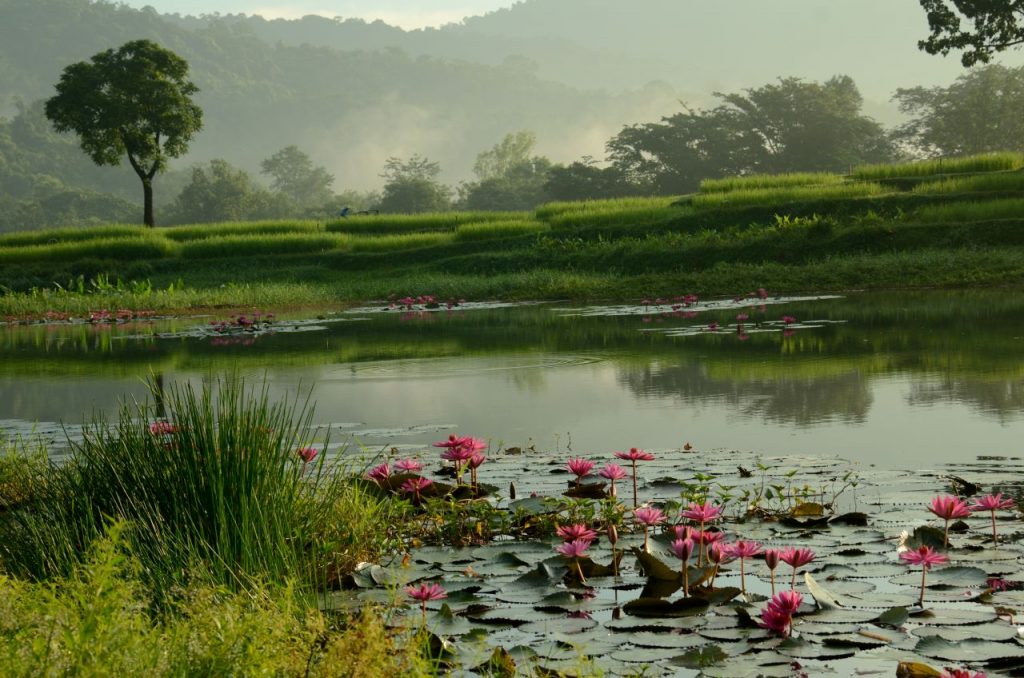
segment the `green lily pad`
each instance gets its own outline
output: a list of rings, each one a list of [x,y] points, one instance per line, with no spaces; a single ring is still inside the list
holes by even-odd
[[[915,647],[915,651],[926,656],[947,661],[967,663],[986,662],[998,659],[1024,659],[1024,647],[1017,643],[1005,643],[986,640],[969,639],[957,641],[950,641],[940,637],[934,636],[921,639]]]
[[[684,598],[671,602],[662,599],[648,598],[641,598],[624,604],[623,609],[628,615],[650,618],[683,617],[703,614],[707,611],[709,606],[707,602],[696,598]]]

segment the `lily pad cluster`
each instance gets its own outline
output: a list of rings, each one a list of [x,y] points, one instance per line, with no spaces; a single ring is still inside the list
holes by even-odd
[[[861,468],[858,488],[830,503],[827,492],[851,469],[832,460],[794,458],[765,459],[741,453],[691,454],[666,449],[640,465],[637,503],[671,518],[645,524],[634,513],[611,532],[599,515],[574,527],[565,519],[583,503],[606,504],[616,498],[564,498],[577,484],[582,466],[554,456],[489,453],[487,465],[477,468],[477,483],[498,487],[518,484],[520,497],[467,495],[466,501],[484,501],[518,516],[546,514],[570,530],[525,541],[502,537],[464,550],[430,545],[412,549],[403,562],[364,566],[352,579],[353,590],[338,592],[326,605],[395,602],[396,586],[421,591],[411,623],[423,623],[446,644],[452,664],[471,671],[499,657],[517,671],[574,671],[586,661],[612,675],[647,671],[644,675],[793,676],[796,667],[813,675],[826,667],[835,676],[873,669],[892,676],[899,665],[955,670],[1012,675],[1024,670],[1024,648],[1013,620],[1024,604],[1020,521],[1015,509],[998,509],[999,542],[992,542],[989,513],[978,510],[981,518],[950,524],[950,546],[942,548],[943,531],[932,525],[925,507],[949,482],[943,470],[899,474]],[[700,559],[676,545],[699,528],[678,516],[694,508],[686,502],[695,476],[704,478],[712,496],[726,486],[730,497],[763,484],[797,483],[821,489],[820,501],[798,503],[788,515],[751,512],[726,500],[710,531],[728,534],[726,541],[746,555],[714,564],[708,552]],[[986,491],[1019,498],[1020,462],[956,469]],[[920,574],[899,555],[926,545],[949,561],[929,571],[922,604]],[[803,549],[814,553],[776,583],[774,556]],[[827,510],[804,515],[796,509],[811,502]],[[737,467],[764,468],[763,474],[737,474]],[[440,475],[440,469],[420,468],[416,477]],[[584,553],[570,545],[582,537],[587,541]]]

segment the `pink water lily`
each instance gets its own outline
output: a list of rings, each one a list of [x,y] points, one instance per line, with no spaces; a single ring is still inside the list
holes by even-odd
[[[383,463],[372,468],[366,473],[366,477],[379,485],[383,485],[384,481],[388,479],[391,475],[391,466],[387,463]]]
[[[572,541],[566,542],[556,547],[555,550],[564,557],[568,559],[574,564],[581,583],[587,583],[580,564],[580,559],[588,556],[587,552],[591,544],[591,540],[581,539],[577,539]]]
[[[413,599],[420,602],[424,621],[426,620],[426,606],[427,602],[447,598],[447,594],[443,588],[437,584],[424,584],[417,587],[413,586],[406,587],[405,592]]]
[[[938,678],[987,678],[985,673],[979,672],[974,672],[969,669],[950,668],[945,670],[944,670],[939,674]]]
[[[613,453],[617,458],[630,461],[632,466],[632,477],[634,508],[638,507],[637,492],[637,473],[636,466],[638,461],[651,461],[655,459],[654,455],[637,448],[632,448],[627,452],[620,451]]]
[[[681,571],[683,586],[684,597],[688,597],[689,593],[688,588],[688,562],[696,545],[692,539],[676,539],[671,543],[673,553],[681,562]]]
[[[171,423],[166,421],[156,421],[150,424],[149,429],[152,435],[156,436],[160,436],[173,434],[178,431],[178,427]]]
[[[760,543],[740,540],[727,546],[729,554],[740,561],[741,585],[741,592],[745,594],[745,559],[757,556],[763,552],[763,548]]]
[[[944,547],[948,547],[948,538],[949,524],[950,520],[955,519],[968,518],[971,514],[970,509],[964,501],[958,497],[947,495],[934,497],[928,508],[932,513],[944,520]]]
[[[413,495],[415,500],[419,501],[422,491],[424,490],[433,484],[433,481],[427,478],[418,477],[407,479],[402,485],[401,488],[402,491]]]
[[[796,322],[796,318],[792,316],[786,315],[785,314],[782,318],[782,322],[786,325],[788,325],[792,324]]]
[[[770,571],[771,590],[773,597],[775,594],[775,571],[780,561],[780,552],[775,549],[766,549],[764,553],[765,562]]]
[[[788,637],[791,633],[793,616],[802,604],[802,595],[795,591],[775,593],[760,615],[762,620],[759,625],[774,632],[783,637]]]
[[[708,549],[707,554],[709,562],[714,564],[714,569],[711,578],[711,588],[714,589],[714,582],[721,566],[732,561],[733,558],[728,548],[723,543],[711,543]]]
[[[653,507],[642,507],[634,510],[634,519],[644,526],[644,550],[649,552],[649,528],[664,522],[665,516],[661,510]]]
[[[615,481],[623,479],[627,477],[627,473],[620,465],[612,463],[607,463],[599,472],[600,476],[610,481],[610,485],[609,496],[616,497]]]
[[[926,582],[926,573],[933,565],[940,565],[948,562],[948,558],[944,555],[935,551],[932,547],[923,545],[917,549],[905,551],[899,555],[900,559],[911,565],[918,565],[922,567],[921,591],[919,601],[919,605],[923,608]]]
[[[584,540],[591,542],[597,538],[597,532],[584,524],[572,524],[574,525],[560,526],[556,528],[556,535],[566,541]]]
[[[590,474],[595,465],[592,461],[579,457],[568,459],[566,467],[570,472],[576,476],[576,484],[578,487],[582,479]]]
[[[308,464],[314,460],[318,454],[318,449],[311,447],[305,447],[297,450],[296,453],[298,457],[302,460],[304,464]]]
[[[718,518],[721,514],[721,508],[707,501],[703,503],[690,502],[687,509],[681,512],[682,518],[698,523],[700,532],[704,532],[705,526]],[[705,551],[703,547],[704,543],[702,538],[700,551],[698,555],[698,566],[703,565],[704,555]]]
[[[418,460],[409,458],[411,459],[404,459],[394,462],[394,469],[399,472],[406,473],[418,473],[422,471],[422,465]]]
[[[987,495],[980,498],[974,504],[969,507],[972,512],[977,512],[986,511],[990,512],[993,544],[998,547],[995,513],[998,510],[1014,509],[1017,503],[1011,498],[1003,499],[1001,492],[994,495]]]
[[[814,561],[815,557],[813,550],[806,548],[795,548],[791,547],[782,550],[779,556],[781,560],[792,567],[792,571],[791,588],[795,589],[795,581],[797,570],[807,564]]]

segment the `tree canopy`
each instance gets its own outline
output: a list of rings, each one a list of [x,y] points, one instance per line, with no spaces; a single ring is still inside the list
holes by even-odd
[[[420,155],[414,155],[406,161],[392,156],[387,160],[381,176],[386,181],[378,207],[382,212],[401,213],[416,213],[442,211],[447,210],[451,204],[450,197],[451,189],[439,182],[440,164]]]
[[[271,188],[299,207],[308,208],[318,207],[330,201],[333,196],[331,189],[334,178],[325,168],[314,165],[310,157],[296,146],[292,145],[282,149],[261,163],[261,172],[271,178]]]
[[[173,53],[148,40],[136,40],[94,55],[89,62],[79,62],[66,67],[56,87],[57,94],[45,102],[46,115],[60,132],[72,131],[78,135],[82,148],[97,165],[118,165],[125,156],[144,185],[144,224],[154,226],[152,181],[157,172],[165,168],[168,158],[177,157],[186,152],[189,142],[202,125],[202,112],[190,97],[199,90],[188,78],[188,63]]]
[[[545,186],[552,163],[545,157],[532,155],[536,142],[536,136],[527,130],[506,135],[503,140],[490,149],[478,154],[473,170],[479,181],[465,183],[460,187],[461,205],[470,210],[518,211],[532,209],[546,199]]]
[[[931,33],[928,38],[919,42],[919,48],[929,53],[946,55],[953,51],[962,51],[961,60],[965,67],[988,62],[995,53],[1024,43],[1024,0],[919,0],[922,7],[926,12]]]

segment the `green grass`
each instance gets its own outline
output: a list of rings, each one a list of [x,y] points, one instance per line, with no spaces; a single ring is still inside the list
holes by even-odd
[[[455,235],[456,240],[483,240],[497,238],[511,237],[542,232],[550,229],[549,225],[543,222],[525,219],[514,220],[472,223],[460,225]]]
[[[84,548],[102,536],[110,520],[130,521],[125,536],[142,565],[141,574],[155,601],[165,603],[198,572],[212,584],[238,590],[260,582],[279,584],[292,579],[309,588],[329,585],[360,561],[376,558],[389,546],[387,525],[399,523],[391,504],[365,494],[343,469],[326,467],[324,459],[306,466],[295,452],[313,441],[310,409],[298,400],[271,404],[266,389],[255,389],[236,379],[226,378],[195,391],[185,384],[158,395],[177,431],[168,435],[153,435],[147,423],[155,421],[156,405],[125,404],[113,428],[100,420],[90,427],[82,443],[73,443],[70,461],[51,469],[25,490],[31,501],[0,515],[0,571],[35,579],[69,576],[80,563]]]
[[[911,177],[923,177],[947,174],[958,174],[1014,170],[1024,168],[1024,154],[1012,152],[1003,152],[956,158],[946,158],[899,164],[860,165],[851,173],[854,179],[865,181]]]
[[[198,240],[227,236],[275,235],[284,234],[323,234],[324,229],[323,225],[315,221],[257,221],[255,222],[229,222],[176,226],[158,229],[159,233],[172,240],[179,242]]]
[[[717,193],[741,190],[779,188],[802,186],[813,186],[839,184],[845,181],[843,176],[832,173],[790,173],[773,175],[757,175],[738,177],[729,177],[721,179],[708,179],[700,182],[700,193]]]
[[[72,262],[86,258],[122,261],[132,261],[170,257],[178,254],[178,247],[158,234],[141,231],[125,237],[112,237],[62,242],[54,244],[18,246],[0,248],[0,264],[13,264],[31,262]]]
[[[400,214],[390,214],[355,216],[331,222],[326,225],[326,230],[330,232],[358,234],[396,234],[437,231],[450,232],[465,224],[492,221],[503,221],[528,218],[530,214],[519,212],[447,212],[404,215]]]
[[[330,234],[321,232],[308,234],[286,233],[270,234],[220,235],[198,240],[186,241],[180,245],[180,257],[186,260],[193,259],[226,258],[247,257],[259,255],[282,255],[316,253],[346,247],[351,243],[352,238],[341,234]]]
[[[670,207],[677,199],[676,197],[633,197],[602,200],[573,201],[569,202],[550,202],[535,209],[535,218],[546,221],[553,218],[573,214],[578,215],[582,214],[605,213],[620,211],[654,209]]]
[[[361,253],[374,252],[388,252],[424,248],[448,244],[454,241],[455,237],[454,233],[446,232],[426,232],[420,233],[414,232],[391,235],[380,235],[352,236],[349,243],[349,249],[353,252]]]
[[[920,208],[909,215],[908,220],[924,223],[955,223],[989,221],[1008,219],[1024,220],[1024,198],[1018,199],[1007,199],[979,202],[959,202],[942,205],[935,205]]]
[[[692,206],[698,209],[712,209],[724,207],[751,206],[779,206],[789,203],[822,200],[845,200],[882,195],[891,191],[876,183],[853,182],[849,183],[820,186],[800,186],[757,189],[743,189],[726,192],[699,194],[692,197],[691,202]]]
[[[104,226],[73,228],[52,229],[37,231],[17,232],[0,235],[0,248],[32,246],[129,237],[139,237],[152,234],[152,230],[142,226],[113,224]]]
[[[999,192],[1015,192],[1024,191],[1024,172],[1014,171],[1012,172],[999,172],[959,177],[953,177],[919,184],[912,189],[912,193],[923,194],[945,194]]]

